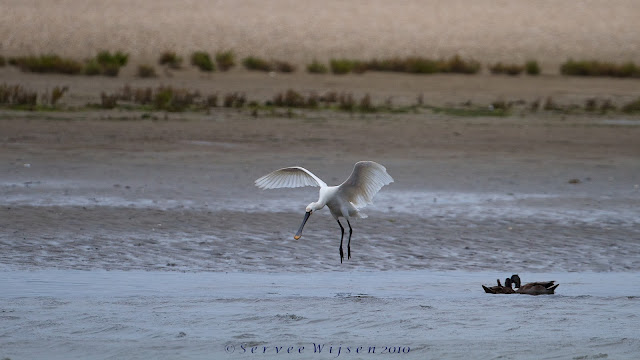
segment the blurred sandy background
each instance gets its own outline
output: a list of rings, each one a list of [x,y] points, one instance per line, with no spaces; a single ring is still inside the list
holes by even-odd
[[[129,51],[133,62],[155,61],[161,51],[170,49],[186,55],[195,50],[217,51],[223,49],[232,49],[241,57],[251,54],[303,63],[315,58],[322,60],[340,56],[363,58],[418,55],[437,58],[457,54],[475,58],[484,63],[499,61],[520,62],[530,58],[538,60],[545,69],[554,68],[569,57],[617,61],[640,61],[640,38],[639,34],[640,2],[632,0],[601,1],[507,0],[496,1],[460,0],[349,1],[333,0],[239,0],[235,1],[113,0],[107,1],[85,0],[1,0],[0,5],[0,53],[6,56],[53,52],[65,56],[88,57],[103,49]]]

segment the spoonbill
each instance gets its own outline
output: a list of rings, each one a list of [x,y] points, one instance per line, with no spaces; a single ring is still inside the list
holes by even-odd
[[[318,201],[310,203],[306,208],[303,221],[294,237],[297,241],[301,237],[304,226],[312,213],[317,210],[321,209],[326,205],[341,228],[340,257],[342,263],[344,258],[343,249],[344,228],[340,222],[339,217],[345,218],[349,227],[348,251],[346,251],[350,260],[350,243],[352,232],[352,228],[349,221],[351,217],[364,218],[368,217],[358,210],[373,202],[373,198],[383,186],[392,183],[393,179],[386,171],[385,167],[373,161],[359,161],[355,165],[351,174],[342,184],[335,186],[329,186],[310,171],[300,166],[287,167],[272,172],[255,180],[255,185],[261,189],[292,188],[308,186],[320,186]]]

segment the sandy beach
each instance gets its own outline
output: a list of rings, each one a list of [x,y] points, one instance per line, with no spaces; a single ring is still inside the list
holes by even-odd
[[[96,1],[65,0],[52,3],[41,0],[16,1],[4,0],[0,2],[0,32],[7,35],[0,44],[0,52],[10,56],[51,52],[74,57],[92,57],[98,51],[119,49],[129,52],[139,62],[154,62],[162,51],[173,50],[186,55],[195,50],[216,51],[231,48],[241,56],[255,55],[306,64],[314,58],[325,61],[333,57],[365,58],[419,55],[434,58],[447,57],[457,54],[487,63],[501,61],[520,63],[532,58],[538,60],[545,69],[554,69],[568,58],[640,62],[640,45],[637,34],[637,19],[640,14],[640,5],[632,0],[598,1],[494,1],[450,0],[388,2],[383,0],[346,2],[340,1],[304,1],[276,0],[267,2],[254,0],[232,1],[213,1],[191,0],[178,3],[168,0],[132,2],[120,0],[106,2]]]
[[[42,94],[55,86],[69,86],[57,111],[0,110],[0,358],[15,359],[240,359],[244,358],[367,359],[390,353],[399,358],[634,359],[640,351],[637,315],[640,311],[640,177],[640,118],[621,112],[526,110],[533,101],[549,98],[568,109],[595,99],[619,106],[640,96],[638,79],[574,78],[557,75],[557,65],[568,57],[640,62],[636,26],[639,8],[634,1],[504,2],[447,1],[363,2],[219,1],[57,2],[44,13],[35,9],[42,1],[0,1],[1,55],[51,52],[82,58],[104,48],[129,51],[132,62],[115,78],[22,73],[12,66],[0,67],[0,83],[18,84]],[[137,79],[134,68],[168,48],[183,52],[232,48],[239,54],[291,59],[301,65],[313,58],[402,55],[448,56],[457,53],[484,61],[522,61],[533,56],[544,65],[542,76],[450,75],[416,76],[370,72],[363,75],[264,74],[236,68],[227,73],[203,74],[192,68],[161,73],[157,79]],[[359,98],[369,93],[376,104],[390,102],[399,107],[415,104],[418,97],[433,107],[485,107],[498,99],[523,103],[507,116],[460,116],[423,107],[401,112],[354,113],[325,109],[212,108],[206,111],[169,112],[140,109],[97,109],[101,92],[112,93],[126,87],[174,86],[208,94],[238,92],[261,104],[289,88],[303,93],[348,92]],[[394,179],[364,211],[370,218],[353,221],[352,258],[339,263],[340,230],[326,208],[313,214],[300,241],[293,239],[307,204],[318,199],[317,188],[259,190],[253,180],[283,166],[303,165],[331,185],[343,182],[359,159],[381,162]],[[554,296],[486,295],[481,287],[516,273],[527,281],[554,280],[561,284]]]

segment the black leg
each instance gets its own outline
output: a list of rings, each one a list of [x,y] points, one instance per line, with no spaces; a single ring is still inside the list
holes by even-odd
[[[349,221],[347,218],[347,222],[349,226],[349,231],[348,248],[348,259],[350,259],[350,242],[352,233],[352,229]]]
[[[340,219],[336,219],[341,229],[341,241],[339,250],[340,252],[341,264],[343,261],[344,256],[343,253],[343,245],[344,229],[339,220]]]

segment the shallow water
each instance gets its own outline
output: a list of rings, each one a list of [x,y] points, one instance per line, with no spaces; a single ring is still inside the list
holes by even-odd
[[[429,358],[635,358],[640,351],[640,330],[637,324],[640,311],[640,285],[636,282],[639,273],[530,273],[523,280],[556,280],[561,284],[554,296],[492,295],[483,293],[480,284],[493,284],[496,273],[413,271],[286,273],[185,273],[171,272],[42,270],[1,272],[0,317],[0,355],[12,358],[85,359],[144,358],[290,358],[371,358],[394,351],[397,357],[416,359]]]
[[[339,228],[326,209],[311,218],[300,241],[292,240],[307,203],[317,198],[317,189],[259,191],[244,170],[216,167],[187,171],[179,167],[160,170],[148,177],[137,166],[115,163],[98,172],[52,176],[44,169],[40,175],[6,175],[0,184],[0,358],[20,359],[221,358],[373,358],[388,355],[410,359],[439,358],[516,358],[635,359],[640,351],[640,290],[637,281],[640,269],[640,196],[635,175],[617,183],[607,168],[574,186],[562,181],[551,187],[529,180],[510,186],[459,192],[458,186],[435,188],[400,180],[379,193],[374,204],[363,210],[370,218],[353,222],[352,258],[339,263]],[[524,281],[557,280],[560,284],[556,296],[487,295],[479,285],[490,284],[517,271]],[[34,162],[29,171],[45,166]]]

